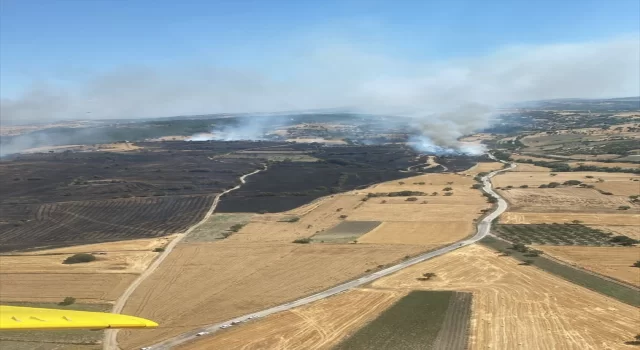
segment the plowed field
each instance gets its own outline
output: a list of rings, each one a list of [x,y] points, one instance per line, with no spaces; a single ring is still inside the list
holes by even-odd
[[[530,188],[523,189],[517,188],[502,190],[499,192],[510,204],[509,211],[544,212],[606,212],[617,211],[620,206],[631,205],[626,197],[618,196],[604,195],[593,189],[568,187],[570,188],[548,188],[544,189]]]
[[[543,250],[546,254],[572,265],[576,265],[585,269],[626,282],[640,287],[640,269],[631,265],[640,259],[640,247],[578,247],[556,246],[536,246],[536,249]]]
[[[401,292],[391,291],[357,289],[290,311],[283,312],[241,327],[230,329],[213,337],[207,337],[178,348],[182,350],[233,349],[327,349],[375,317],[400,297]]]
[[[500,222],[506,224],[530,224],[553,223],[569,223],[575,220],[579,220],[582,224],[589,225],[614,225],[631,226],[640,225],[640,214],[618,214],[580,213],[543,213],[507,212],[500,216]]]
[[[581,287],[530,266],[522,266],[513,258],[500,256],[490,249],[477,245],[473,245],[403,270],[373,283],[374,288],[409,290],[416,289],[468,291],[473,293],[470,349],[611,349],[626,348],[624,342],[634,338],[638,328],[638,309]],[[428,282],[415,280],[424,272],[433,272],[438,275]]]
[[[156,272],[139,287],[124,308],[123,313],[149,318],[163,325],[157,329],[120,332],[118,339],[122,347],[129,349],[156,342],[197,327],[262,309],[310,294],[363,274],[368,269],[374,269],[379,265],[387,264],[422,251],[423,247],[403,245],[340,245],[318,244],[301,245],[218,242],[214,243],[187,243],[178,245]]]

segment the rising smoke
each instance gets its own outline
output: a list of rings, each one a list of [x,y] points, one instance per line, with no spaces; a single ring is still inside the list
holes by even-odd
[[[280,64],[284,70],[271,75],[250,70],[224,70],[206,65],[188,64],[159,68],[129,68],[77,83],[74,87],[55,86],[51,83],[36,83],[20,97],[1,99],[0,110],[3,124],[40,123],[68,119],[156,117],[195,114],[249,112],[264,112],[332,108],[345,108],[356,112],[410,117],[423,134],[414,141],[424,149],[439,147],[443,149],[462,150],[465,145],[460,145],[457,140],[460,136],[488,126],[496,108],[516,101],[573,97],[592,98],[640,95],[640,53],[637,35],[594,42],[548,45],[506,47],[489,55],[445,61],[405,61],[377,52],[373,54],[354,45],[309,45],[313,48]],[[228,140],[260,138],[269,120],[256,117],[239,126],[216,131],[213,137]]]

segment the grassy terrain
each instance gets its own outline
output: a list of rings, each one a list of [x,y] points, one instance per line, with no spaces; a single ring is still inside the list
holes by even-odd
[[[102,331],[80,330],[50,330],[48,331],[4,331],[0,332],[0,349],[5,350],[12,350],[33,349],[42,350],[65,349],[76,349],[81,350],[99,349],[103,333]],[[105,304],[74,304],[66,306],[61,306],[55,303],[13,303],[3,302],[3,305],[47,308],[70,310],[102,312],[107,312],[111,309],[111,305]]]
[[[223,239],[229,235],[234,233],[234,225],[246,225],[254,214],[240,213],[231,213],[227,214],[215,213],[204,223],[191,232],[187,237],[185,237],[183,242],[208,242]]]
[[[501,224],[495,226],[494,231],[498,236],[514,243],[549,245],[578,245],[601,246],[612,246],[611,235],[599,230],[578,224]]]
[[[446,315],[453,292],[449,291],[413,291],[389,308],[369,324],[349,337],[334,349],[424,349],[431,348],[439,333]]]
[[[379,221],[344,221],[326,231],[316,234],[311,238],[315,241],[320,241],[338,243],[350,242],[356,240],[361,236],[372,230],[382,223]]]
[[[640,306],[640,293],[636,290],[572,267],[568,265],[562,264],[546,258],[542,256],[534,257],[525,256],[525,253],[510,249],[511,244],[507,242],[491,237],[486,237],[480,241],[484,245],[499,251],[508,252],[509,255],[521,261],[531,260],[533,265],[541,269],[579,285],[616,299],[622,302],[635,306]]]

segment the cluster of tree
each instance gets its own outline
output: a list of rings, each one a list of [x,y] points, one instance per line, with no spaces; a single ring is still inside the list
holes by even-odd
[[[86,263],[91,262],[96,260],[96,258],[93,254],[85,253],[78,253],[66,258],[63,262],[63,264],[67,264]]]
[[[301,238],[293,241],[293,243],[302,244],[307,244],[311,243],[311,239],[309,238]]]
[[[531,164],[538,166],[545,167],[552,169],[552,171],[561,172],[581,172],[585,171],[602,172],[620,172],[633,173],[640,174],[640,168],[637,167],[633,168],[611,167],[600,167],[593,165],[588,165],[580,164],[577,166],[572,168],[569,164],[560,162],[536,161],[529,159],[523,160],[519,162]]]
[[[426,195],[426,193],[419,191],[397,191],[399,192],[379,193],[369,193],[368,192],[367,197],[371,198],[374,197],[393,197],[418,196],[422,196]]]

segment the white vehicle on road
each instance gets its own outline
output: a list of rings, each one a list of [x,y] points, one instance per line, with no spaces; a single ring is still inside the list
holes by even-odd
[[[197,336],[201,336],[209,334],[209,332],[199,332],[195,335]]]

